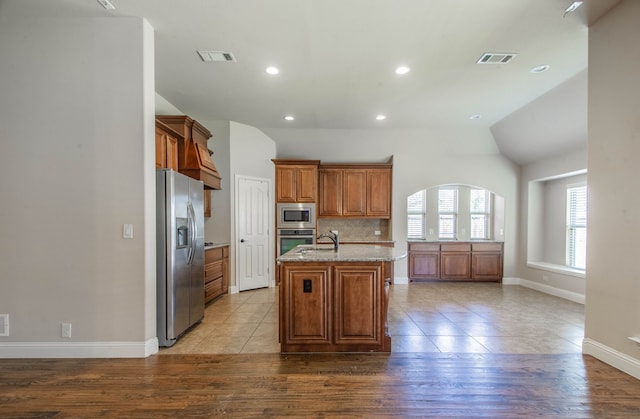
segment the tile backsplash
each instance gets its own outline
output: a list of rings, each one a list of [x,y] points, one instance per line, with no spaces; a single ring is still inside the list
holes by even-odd
[[[383,219],[341,219],[319,218],[317,223],[318,229],[318,235],[333,230],[338,230],[341,243],[342,241],[386,241],[391,240],[391,233],[389,227],[389,220]],[[375,231],[380,231],[380,235],[375,235]]]

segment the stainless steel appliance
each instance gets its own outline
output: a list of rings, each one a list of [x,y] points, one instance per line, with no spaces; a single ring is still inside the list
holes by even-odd
[[[204,314],[204,229],[203,186],[202,182],[168,169],[156,169],[157,250],[157,333],[160,346],[172,346],[184,332],[203,318]]]
[[[277,206],[277,229],[316,229],[316,207],[315,203],[279,203]]]
[[[315,229],[277,229],[277,254],[281,255],[295,248],[297,245],[306,244],[314,245],[316,242]]]

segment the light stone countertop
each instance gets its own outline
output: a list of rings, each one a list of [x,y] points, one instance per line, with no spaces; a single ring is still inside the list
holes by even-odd
[[[231,244],[227,242],[223,243],[213,243],[212,241],[212,244],[206,245],[204,246],[204,250],[208,250],[221,247],[228,246]],[[205,243],[209,243],[211,242],[207,242]]]
[[[332,245],[300,245],[276,259],[279,262],[379,262],[386,262],[395,261],[408,257],[406,252],[387,246],[346,244],[340,244],[338,252],[335,252]]]

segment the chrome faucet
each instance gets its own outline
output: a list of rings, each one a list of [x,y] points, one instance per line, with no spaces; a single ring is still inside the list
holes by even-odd
[[[323,238],[328,238],[333,242],[334,246],[334,251],[338,252],[339,242],[338,234],[335,233],[331,231],[330,232],[321,234],[316,238],[319,240]]]

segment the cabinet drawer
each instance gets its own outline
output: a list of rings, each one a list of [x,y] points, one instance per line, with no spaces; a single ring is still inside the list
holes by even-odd
[[[436,251],[436,252],[440,250],[440,244],[438,243],[409,243],[409,250],[412,251]]]
[[[445,243],[441,244],[441,251],[444,252],[467,252],[471,251],[471,244],[469,243]]]
[[[472,251],[477,252],[498,252],[502,251],[502,243],[473,243],[472,246]]]
[[[214,296],[216,296],[222,292],[223,288],[223,282],[222,278],[218,278],[205,284],[205,301],[207,301]]]
[[[217,261],[217,262],[205,264],[204,271],[205,269],[205,282],[210,279],[213,278],[221,277],[223,274],[223,265],[222,261]]]
[[[205,264],[211,263],[222,259],[223,257],[223,250],[227,247],[218,247],[220,248],[215,248],[206,250],[205,253]]]

